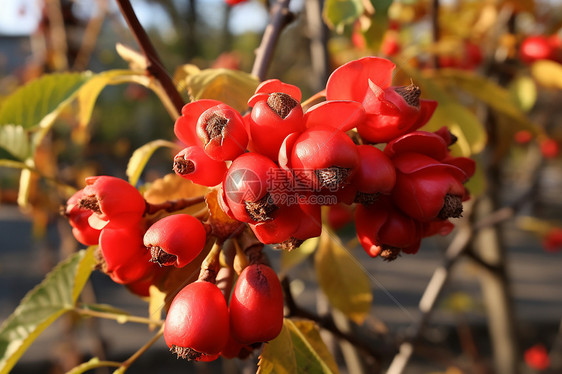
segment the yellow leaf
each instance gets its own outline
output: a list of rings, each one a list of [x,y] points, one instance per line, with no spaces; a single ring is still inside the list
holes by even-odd
[[[320,286],[332,305],[343,313],[349,318],[358,324],[363,322],[370,309],[372,301],[372,295],[369,278],[364,269],[356,259],[341,243],[335,235],[325,228],[320,239],[320,243],[315,255],[315,266],[317,278]]]
[[[540,60],[531,65],[531,73],[534,79],[541,85],[548,88],[558,89],[562,89],[562,65],[556,62],[548,60]]]
[[[245,72],[221,68],[219,69],[206,69],[194,74],[187,76],[187,82],[188,90],[193,100],[206,99],[212,99],[221,101],[229,105],[238,111],[243,112],[248,108],[247,101],[254,93],[260,81],[256,77]]]
[[[276,338],[265,344],[264,348],[259,358],[257,374],[290,374],[297,373],[297,364],[291,334],[285,321],[281,333]]]
[[[284,274],[292,268],[298,265],[308,258],[315,251],[318,246],[319,238],[315,237],[307,240],[297,248],[290,251],[282,251],[281,256],[281,272],[279,275],[282,279]]]

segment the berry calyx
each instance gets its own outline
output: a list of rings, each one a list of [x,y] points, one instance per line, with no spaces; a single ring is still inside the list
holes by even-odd
[[[215,186],[221,182],[227,170],[226,165],[224,161],[218,161],[211,158],[207,155],[203,149],[197,146],[189,146],[180,151],[179,153],[174,156],[173,165],[173,169],[176,174],[195,183],[210,187]]]
[[[412,83],[408,86],[404,86],[394,87],[394,91],[400,95],[408,105],[415,107],[420,107],[420,101],[421,89],[417,86]]]
[[[285,93],[279,92],[274,93],[270,94],[267,100],[267,104],[277,115],[283,119],[287,117],[292,109],[296,107],[299,103],[289,95]]]

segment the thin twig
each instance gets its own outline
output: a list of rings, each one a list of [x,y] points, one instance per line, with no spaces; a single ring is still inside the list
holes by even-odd
[[[123,314],[119,314],[107,312],[103,312],[89,309],[81,308],[76,308],[72,310],[81,315],[86,316],[108,319],[114,320],[120,322],[129,322],[145,324],[162,326],[163,322],[148,318]]]
[[[127,369],[143,354],[155,343],[162,337],[164,329],[163,325],[160,330],[144,345],[136,352],[124,362],[122,364],[120,367],[121,372],[123,372]]]
[[[292,17],[289,11],[289,6],[290,0],[276,0],[271,9],[270,14],[271,16],[270,21],[265,30],[259,47],[256,52],[256,58],[252,70],[252,74],[256,76],[263,81],[265,78],[267,70],[272,59],[275,48],[280,34],[284,27],[288,24]]]
[[[300,307],[293,298],[290,288],[290,283],[288,278],[284,277],[281,281],[284,293],[284,297],[285,303],[288,309],[288,317],[296,317],[310,320],[316,323],[322,328],[329,331],[337,337],[347,341],[362,351],[379,361],[386,355],[393,354],[391,351],[390,345],[379,350],[375,349],[372,342],[368,342],[363,340],[357,335],[343,332],[337,327],[332,317],[328,316],[320,316],[305,309]]]
[[[184,101],[164,67],[146,32],[140,23],[129,0],[116,0],[124,17],[148,62],[147,67],[147,71],[159,81],[168,96],[174,105],[178,113],[181,113],[181,110],[184,104]]]

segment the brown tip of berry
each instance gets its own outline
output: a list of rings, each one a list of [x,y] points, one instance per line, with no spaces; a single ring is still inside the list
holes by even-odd
[[[171,345],[170,350],[171,352],[176,354],[178,359],[180,358],[190,360],[196,360],[203,356],[204,354],[200,352],[196,351],[191,348],[180,347],[175,345]]]
[[[447,194],[444,198],[444,202],[443,206],[438,215],[438,218],[442,219],[442,220],[450,218],[457,218],[462,217],[463,208],[462,201],[462,197],[455,195]]]
[[[186,175],[192,173],[195,169],[195,165],[191,160],[187,160],[180,158],[176,159],[178,160],[174,160],[173,165],[173,169],[176,174],[181,175]]]
[[[370,205],[374,203],[378,198],[380,194],[381,193],[368,193],[360,192],[358,191],[354,199],[354,202],[357,203],[364,205]]]
[[[417,86],[412,83],[410,85],[397,87],[395,88],[395,92],[402,96],[406,102],[411,106],[418,107],[420,106],[420,100],[419,100],[421,93],[421,89]]]
[[[350,168],[346,168],[335,166],[330,167],[322,169],[315,170],[315,173],[319,182],[319,186],[322,188],[326,188],[331,191],[335,191],[341,188],[346,182],[351,170]]]
[[[287,117],[292,109],[298,105],[299,103],[289,95],[284,93],[271,93],[267,101],[268,106],[274,111],[283,119]]]
[[[150,262],[157,263],[160,267],[165,266],[171,266],[175,264],[177,260],[177,256],[168,253],[163,250],[159,247],[155,246],[152,246],[148,248],[150,250],[151,256]]]
[[[97,214],[102,214],[99,204],[98,200],[95,195],[91,195],[80,199],[79,203],[79,207],[81,208],[90,210]]]
[[[228,119],[221,116],[217,114],[213,114],[208,118],[206,123],[205,130],[207,136],[204,140],[205,145],[215,138],[223,136],[223,131],[229,122]]]
[[[278,208],[274,203],[271,195],[267,192],[262,198],[255,202],[245,201],[245,206],[246,210],[252,219],[257,222],[263,222],[272,219],[272,215]]]
[[[293,237],[291,237],[291,238],[281,243],[274,245],[275,250],[276,249],[281,250],[291,251],[299,247],[303,244],[304,240],[297,239]]]
[[[401,249],[393,247],[386,247],[381,251],[380,256],[386,261],[393,261],[397,259],[400,255],[401,251]]]

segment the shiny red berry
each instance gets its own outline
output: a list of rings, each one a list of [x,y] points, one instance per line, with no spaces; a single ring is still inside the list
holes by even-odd
[[[172,352],[176,353],[178,357],[198,361],[206,361],[217,358],[219,353],[224,349],[229,338],[230,331],[228,306],[222,293],[216,285],[205,281],[197,281],[186,286],[176,295],[171,304],[166,317],[164,328],[164,336],[166,343]]]
[[[277,161],[278,153],[281,145],[286,136],[293,132],[299,132],[304,130],[303,111],[300,103],[301,93],[298,87],[283,83],[278,80],[270,80],[261,84],[256,91],[256,93],[249,101],[252,111],[248,121],[251,137],[251,149],[268,157],[273,160]]]
[[[108,224],[113,227],[120,226],[127,226],[140,221],[146,209],[146,203],[143,197],[136,188],[126,181],[112,176],[95,176],[86,178],[86,187],[83,189],[84,195],[80,200],[79,204],[81,208],[90,210],[93,214],[89,217],[89,224],[96,229],[100,229],[104,227]]]
[[[283,297],[282,288],[276,273],[268,266],[261,264],[253,264],[246,267],[242,272],[236,283],[229,308],[230,316],[230,326],[232,335],[238,342],[248,344],[259,342],[266,342],[275,338],[281,331],[283,324]]]
[[[536,61],[546,59],[553,59],[554,53],[554,49],[552,44],[548,37],[541,35],[534,36],[530,36],[524,39],[520,47],[519,54],[521,61],[527,64],[530,64]]]
[[[150,253],[146,251],[142,241],[143,232],[138,225],[133,225],[128,227],[108,228],[104,228],[100,234],[99,245],[105,264],[102,268],[116,283],[127,284],[135,282],[149,276],[159,267],[150,262]]]
[[[188,214],[176,214],[162,218],[149,227],[144,236],[143,241],[146,248],[150,250],[151,256],[151,261],[161,266],[174,266],[180,268],[188,264],[199,255],[205,245],[206,239],[206,232],[204,226],[199,220]]]
[[[197,134],[202,142],[205,152],[210,158],[220,161],[232,160],[244,152],[248,144],[248,134],[242,117],[236,110],[225,104],[221,104],[210,108],[203,112],[197,121],[196,128]]]
[[[89,217],[94,213],[91,210],[80,207],[80,201],[84,196],[84,190],[79,190],[73,195],[67,201],[64,213],[69,220],[72,230],[73,236],[81,243],[85,245],[94,245],[98,244],[100,234],[102,230],[95,229],[90,226],[88,222]]]
[[[218,161],[211,158],[207,155],[203,149],[197,146],[190,146],[185,148],[174,156],[173,169],[176,174],[197,184],[211,187],[217,185],[222,181],[227,170],[226,165],[224,161]]]

